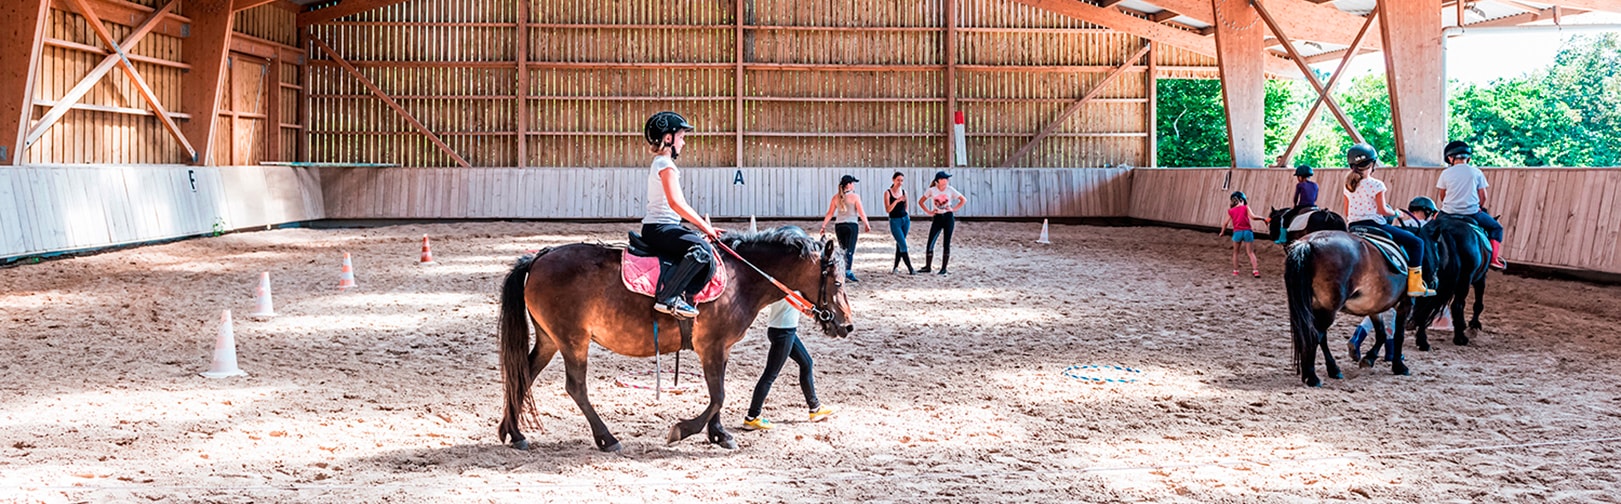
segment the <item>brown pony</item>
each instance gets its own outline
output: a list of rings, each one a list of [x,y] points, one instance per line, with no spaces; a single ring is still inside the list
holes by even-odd
[[[624,289],[621,278],[621,248],[595,244],[572,244],[543,250],[518,261],[503,283],[499,334],[506,409],[498,432],[503,441],[510,437],[514,448],[527,449],[529,444],[519,429],[520,417],[534,413],[528,390],[554,355],[561,352],[566,374],[566,389],[590,423],[597,448],[617,452],[621,447],[589,402],[585,383],[588,351],[591,341],[618,354],[641,358],[679,351],[684,344],[675,319],[652,311],[652,299]],[[667,440],[671,444],[707,428],[709,441],[730,449],[737,446],[720,422],[718,414],[724,399],[724,375],[731,347],[742,339],[758,312],[784,297],[785,293],[733,256],[716,254],[732,283],[718,299],[701,307],[703,313],[694,320],[690,346],[698,355],[711,400],[702,414],[671,426]],[[848,303],[842,287],[844,273],[837,247],[830,241],[819,243],[799,228],[790,226],[753,234],[725,234],[721,240],[750,263],[815,302],[816,318],[826,333],[840,338],[853,331]],[[656,350],[653,327],[656,318],[661,330]],[[536,331],[532,348],[528,328],[531,322]]]
[[[1329,376],[1338,380],[1343,376],[1330,352],[1325,336],[1337,312],[1371,317],[1377,338],[1375,345],[1359,363],[1364,367],[1370,367],[1377,356],[1379,342],[1386,339],[1386,328],[1377,315],[1395,307],[1396,315],[1391,353],[1393,374],[1406,375],[1410,373],[1402,358],[1405,325],[1414,304],[1406,293],[1406,275],[1392,270],[1372,243],[1353,234],[1341,231],[1325,230],[1308,234],[1286,246],[1287,261],[1284,273],[1297,369],[1303,382],[1312,387],[1322,384],[1315,371],[1316,349],[1321,348]]]

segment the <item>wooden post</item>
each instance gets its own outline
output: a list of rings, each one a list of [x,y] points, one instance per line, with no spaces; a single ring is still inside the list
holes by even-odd
[[[1149,48],[1147,56],[1147,69],[1144,80],[1146,101],[1145,108],[1145,128],[1147,133],[1145,159],[1141,166],[1158,167],[1157,148],[1157,79],[1158,65],[1156,60],[1157,54],[1157,43],[1144,39]]]
[[[192,17],[191,36],[185,40],[182,50],[183,61],[193,66],[182,78],[182,108],[193,116],[182,129],[195,148],[192,164],[211,165],[213,161],[210,156],[224,88],[222,83],[227,73],[227,50],[234,21],[232,0],[187,0],[187,14]]]
[[[529,115],[528,98],[530,91],[529,71],[527,67],[529,38],[528,34],[529,0],[518,0],[518,18],[516,26],[516,47],[517,71],[515,99],[517,138],[516,152],[517,158],[516,167],[523,168],[528,166],[528,147]]]
[[[1325,88],[1318,80],[1297,50],[1289,36],[1280,28],[1276,20],[1261,3],[1254,3],[1254,8],[1285,49],[1291,60],[1295,62],[1308,82],[1318,94],[1318,103],[1326,103],[1332,113],[1357,144],[1365,141],[1357,129],[1330,94],[1330,90]],[[1357,49],[1356,45],[1360,43],[1366,30],[1359,33],[1352,46],[1347,52],[1348,56],[1355,54]],[[1364,22],[1364,28],[1371,26],[1372,19],[1376,15],[1370,14],[1369,19]],[[1313,111],[1317,108],[1314,103]]]
[[[1398,162],[1399,166],[1444,166],[1441,149],[1445,142],[1445,112],[1441,36],[1441,0],[1378,0],[1383,39]]]
[[[26,128],[32,116],[33,88],[41,54],[46,22],[49,16],[49,2],[45,0],[19,1],[7,2],[0,6],[0,19],[5,19],[8,26],[0,29],[0,46],[6,47],[14,56],[21,51],[28,61],[24,64],[9,64],[0,69],[0,132],[4,132],[5,140],[0,142],[0,165],[12,165],[21,164],[25,142]]]
[[[734,0],[735,33],[734,58],[735,65],[734,74],[734,133],[735,153],[734,164],[737,169],[743,167],[744,119],[744,50],[745,0]]]
[[[944,121],[945,140],[947,145],[945,166],[950,167],[955,166],[956,154],[956,145],[954,133],[955,125],[955,114],[957,110],[956,81],[955,76],[958,57],[956,45],[956,2],[952,0],[943,0],[945,20],[943,33],[945,66],[944,83],[946,98],[946,107]]]
[[[265,104],[265,140],[264,144],[265,152],[261,160],[268,161],[288,161],[283,159],[281,138],[283,118],[281,113],[282,75],[282,51],[278,49],[272,59],[268,60],[266,71]]]
[[[1263,40],[1265,31],[1254,8],[1248,0],[1212,0],[1217,54],[1232,157],[1232,167],[1257,167],[1268,166],[1264,161],[1264,96],[1264,62],[1265,54]]]

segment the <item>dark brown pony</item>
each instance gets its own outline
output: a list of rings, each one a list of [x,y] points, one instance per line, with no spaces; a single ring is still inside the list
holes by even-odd
[[[1470,218],[1443,214],[1414,232],[1422,239],[1426,240],[1429,255],[1425,269],[1436,274],[1436,295],[1416,301],[1408,329],[1415,330],[1417,348],[1423,351],[1431,350],[1426,330],[1444,308],[1450,307],[1453,318],[1453,340],[1456,345],[1467,345],[1482,327],[1479,318],[1484,308],[1483,298],[1491,253],[1490,244],[1484,233]],[[1475,296],[1472,316],[1466,328],[1463,315],[1468,292],[1472,286]]]
[[[1396,316],[1391,353],[1394,374],[1405,375],[1410,373],[1402,358],[1404,327],[1412,309],[1412,301],[1406,294],[1406,276],[1391,269],[1374,245],[1355,235],[1341,231],[1326,230],[1310,233],[1286,246],[1287,259],[1284,275],[1286,286],[1296,364],[1302,380],[1308,387],[1322,384],[1315,371],[1316,349],[1321,348],[1329,376],[1336,379],[1344,377],[1329,350],[1325,335],[1337,312],[1371,317],[1378,341],[1386,340],[1386,329],[1377,315],[1395,306]],[[1377,345],[1359,362],[1365,367],[1371,366],[1379,349]]]
[[[589,402],[585,383],[588,349],[592,341],[615,353],[635,357],[655,356],[653,325],[656,315],[660,328],[657,353],[675,353],[684,345],[674,318],[653,311],[651,298],[628,291],[621,281],[621,248],[592,244],[572,244],[543,250],[519,260],[503,284],[499,333],[506,408],[498,432],[503,441],[510,437],[514,448],[527,449],[528,443],[519,429],[520,417],[533,413],[529,390],[539,372],[560,352],[565,366],[567,390],[591,425],[596,446],[603,451],[619,451],[620,445]],[[782,291],[733,256],[716,253],[732,282],[718,299],[699,307],[703,312],[694,320],[691,347],[698,355],[709,392],[710,404],[696,417],[675,424],[666,439],[671,444],[707,428],[709,441],[731,449],[737,445],[722,426],[718,414],[724,399],[724,374],[730,351],[762,309],[786,296]],[[723,241],[745,259],[790,288],[815,301],[818,322],[826,333],[841,338],[853,330],[848,303],[842,290],[843,268],[837,248],[831,241],[819,243],[796,227],[786,227],[755,234],[724,234]],[[532,324],[536,332],[532,348],[528,327]]]

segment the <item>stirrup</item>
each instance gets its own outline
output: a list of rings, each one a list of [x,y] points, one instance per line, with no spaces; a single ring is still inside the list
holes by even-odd
[[[662,302],[654,303],[654,310],[677,318],[695,318],[699,313],[697,309],[689,304],[683,299],[678,297]]]

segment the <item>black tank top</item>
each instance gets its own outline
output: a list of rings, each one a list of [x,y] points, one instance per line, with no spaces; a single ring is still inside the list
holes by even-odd
[[[906,194],[903,188],[899,202],[893,209],[888,212],[888,217],[893,218],[908,217]],[[886,207],[889,202],[895,201],[890,190],[886,190],[885,194],[886,200]]]

